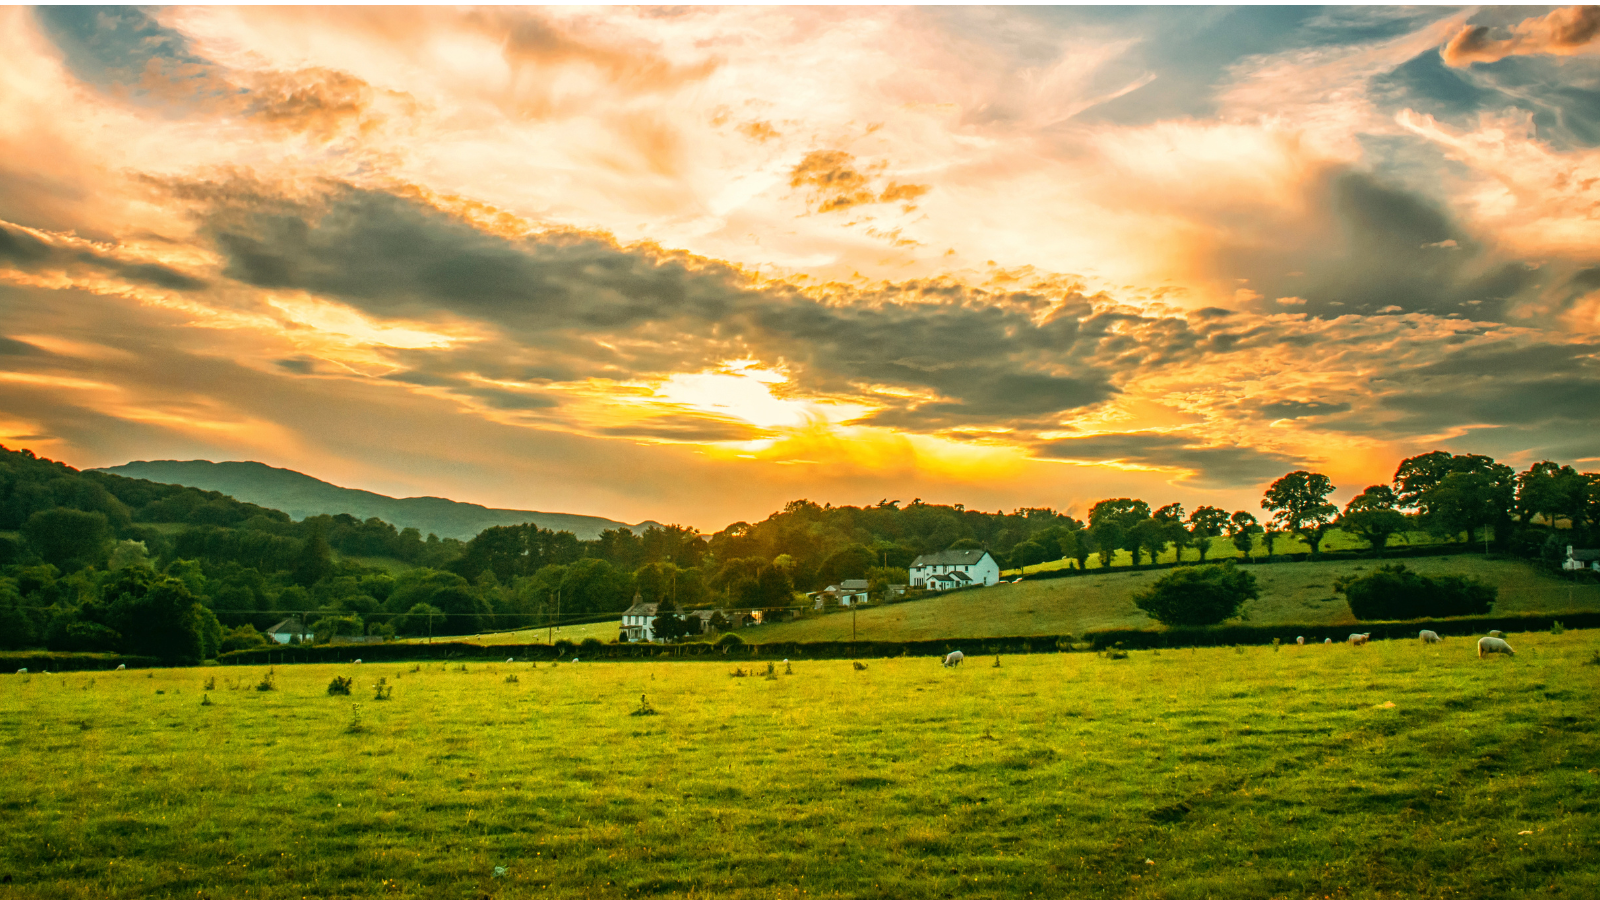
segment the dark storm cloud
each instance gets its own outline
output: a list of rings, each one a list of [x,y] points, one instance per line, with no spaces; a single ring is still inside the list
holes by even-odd
[[[133,282],[182,291],[195,291],[207,287],[207,282],[161,264],[130,262],[87,249],[48,243],[20,230],[0,225],[0,263],[7,263],[25,271],[55,270],[70,270],[87,267],[111,274]]]
[[[1151,433],[1117,433],[1042,442],[1033,447],[1035,455],[1045,458],[1091,462],[1116,461],[1163,468],[1189,470],[1200,481],[1227,487],[1242,487],[1262,482],[1304,465],[1302,460],[1240,446],[1199,446],[1194,439],[1180,435]]]
[[[211,66],[210,62],[190,52],[187,39],[180,33],[160,25],[143,8],[130,6],[46,6],[34,9],[34,14],[46,33],[61,50],[68,67],[80,80],[103,87],[114,85],[135,86],[149,69],[166,65],[202,70]]]
[[[804,387],[845,392],[864,382],[933,391],[946,398],[924,414],[941,423],[1044,416],[1097,402],[1111,396],[1110,372],[1090,362],[1138,351],[1138,339],[1111,331],[1138,317],[1098,318],[1083,297],[1065,301],[1027,293],[993,294],[945,281],[914,282],[840,297],[815,297],[784,286],[755,286],[743,273],[725,264],[644,248],[622,248],[603,236],[573,232],[517,239],[497,237],[414,199],[336,184],[315,202],[293,202],[247,186],[188,186],[182,192],[206,205],[205,227],[226,259],[226,275],[261,287],[302,289],[341,300],[380,316],[464,316],[496,325],[521,353],[542,355],[541,365],[586,376],[622,378],[690,370],[745,352],[786,363]],[[395,378],[451,381],[448,358],[430,354],[437,361]]]

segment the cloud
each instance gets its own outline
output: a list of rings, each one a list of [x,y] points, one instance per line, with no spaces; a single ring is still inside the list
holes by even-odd
[[[24,271],[98,271],[136,283],[179,291],[196,291],[206,287],[208,282],[164,264],[123,259],[94,248],[85,241],[33,232],[0,222],[0,264],[8,264]]]
[[[1302,460],[1268,451],[1239,446],[1213,446],[1181,434],[1134,432],[1104,434],[1045,442],[1035,446],[1034,452],[1043,458],[1087,462],[1115,461],[1151,467],[1184,471],[1201,482],[1228,487],[1242,487],[1261,483],[1305,464]]]
[[[1463,27],[1439,52],[1449,66],[1463,67],[1476,63],[1495,62],[1510,56],[1545,54],[1563,56],[1596,51],[1595,40],[1600,34],[1600,6],[1570,6],[1557,9],[1543,16],[1528,18],[1513,26],[1510,38],[1492,39],[1490,27],[1481,25]]]
[[[911,202],[926,194],[931,189],[928,185],[906,184],[891,181],[880,191],[873,186],[874,177],[884,166],[869,167],[866,172],[856,170],[854,156],[841,151],[815,150],[808,153],[790,172],[790,188],[810,190],[810,204],[815,212],[835,212],[857,206],[876,203],[905,202],[909,211]]]

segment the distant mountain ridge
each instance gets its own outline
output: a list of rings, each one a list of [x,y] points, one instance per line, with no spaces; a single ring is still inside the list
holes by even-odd
[[[415,527],[422,533],[468,540],[487,527],[532,523],[549,530],[570,531],[583,540],[597,539],[602,531],[621,528],[640,533],[657,522],[648,521],[633,525],[597,516],[493,508],[436,497],[395,498],[363,490],[340,487],[305,474],[252,461],[138,461],[94,470],[134,478],[220,492],[242,501],[283,511],[298,520],[314,515],[347,513],[363,520],[376,516],[400,529]]]

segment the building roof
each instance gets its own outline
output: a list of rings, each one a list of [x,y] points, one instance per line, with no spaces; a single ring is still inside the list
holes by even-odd
[[[652,603],[636,602],[622,613],[623,616],[638,616],[655,617],[659,603]]]
[[[291,617],[283,620],[266,630],[266,634],[273,635],[281,633],[286,634],[303,634],[307,633],[299,618],[295,617]]]
[[[867,591],[869,588],[869,582],[865,579],[849,579],[841,582],[840,587],[846,591]]]
[[[1569,554],[1571,559],[1577,561],[1600,561],[1600,549],[1572,549]]]
[[[913,568],[917,567],[935,565],[974,565],[980,562],[989,553],[985,550],[977,549],[967,550],[946,550],[935,553],[919,555],[912,563]]]

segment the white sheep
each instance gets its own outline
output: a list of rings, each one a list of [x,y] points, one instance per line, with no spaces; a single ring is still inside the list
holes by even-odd
[[[1441,638],[1437,633],[1431,630],[1421,630],[1419,633],[1419,638],[1423,644],[1431,644],[1440,642]]]
[[[506,663],[510,663],[514,662],[514,657],[506,659]]]
[[[1486,654],[1502,653],[1514,657],[1515,653],[1508,643],[1499,637],[1481,637],[1478,643],[1478,654],[1480,659],[1484,658]]]
[[[1503,637],[1503,632],[1500,630],[1491,630],[1487,632],[1488,637],[1499,638]]]
[[[950,653],[945,656],[942,663],[944,667],[953,667],[958,665],[964,660],[964,654],[958,650]]]
[[[125,664],[120,664],[116,667],[116,671],[123,671],[127,668]]]
[[[363,660],[359,658],[353,661],[354,664],[362,664]]]
[[[17,674],[28,674],[29,670],[25,667],[17,669]]]
[[[1325,645],[1329,645],[1332,643],[1331,638],[1325,638],[1324,643]]]
[[[1351,646],[1360,646],[1369,642],[1370,638],[1370,633],[1353,633],[1348,636],[1348,641]]]
[[[1296,645],[1304,645],[1305,641],[1304,636],[1297,636],[1296,641]]]

